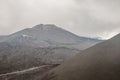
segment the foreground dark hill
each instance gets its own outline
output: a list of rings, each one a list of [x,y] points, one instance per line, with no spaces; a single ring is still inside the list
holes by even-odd
[[[120,34],[118,34],[118,35],[109,40],[102,43],[96,45],[80,53],[80,54],[68,61],[67,61],[58,67],[49,72],[43,79],[39,79],[42,80],[120,80]]]

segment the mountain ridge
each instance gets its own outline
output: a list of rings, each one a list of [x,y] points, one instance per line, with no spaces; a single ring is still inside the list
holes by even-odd
[[[8,35],[8,36],[4,41],[12,43],[12,42],[15,43],[16,41],[16,44],[20,43],[20,44],[24,43],[22,44],[28,44],[30,46],[45,47],[51,46],[56,47],[56,46],[59,47],[59,46],[62,47],[75,48],[79,48],[81,50],[85,49],[96,44],[100,42],[102,42],[102,40],[95,39],[84,37],[80,37],[68,31],[58,27],[56,25],[50,24],[41,24],[37,25],[31,28],[27,28],[17,32],[10,35]]]

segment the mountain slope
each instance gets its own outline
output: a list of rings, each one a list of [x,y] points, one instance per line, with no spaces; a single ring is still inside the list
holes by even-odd
[[[8,36],[0,36],[0,42],[3,42],[6,38]]]
[[[76,48],[82,50],[94,45],[100,42],[101,42],[101,40],[93,39],[84,37],[80,37],[70,32],[56,26],[51,24],[39,24],[41,25],[37,25],[32,28],[28,28],[15,33],[8,36],[6,40],[3,41],[11,43],[18,45],[19,44],[23,45],[22,44],[30,46],[39,47],[50,47],[48,46],[57,47],[61,47]]]
[[[118,35],[109,40],[102,43],[96,45],[82,52],[75,57],[68,61],[64,63],[58,67],[49,72],[43,79],[40,80],[120,80],[120,34],[118,34]]]
[[[75,56],[78,52],[98,43],[102,41],[100,40],[83,37],[81,37],[74,35],[75,34],[69,32],[54,25],[48,24],[45,25],[41,24],[32,28],[28,28],[17,32],[13,34],[4,37],[0,37],[1,38],[0,41],[0,74],[6,73],[17,70],[21,70],[33,67],[39,66],[45,64],[60,64],[66,60],[67,60],[73,56]]]
[[[20,45],[16,45],[18,46],[11,44],[7,43],[3,42],[5,43],[0,43],[0,74],[11,72],[18,70],[21,70],[33,67],[39,66],[45,64],[60,64],[64,61],[67,60],[73,56],[74,56],[80,51],[76,49],[71,49],[63,47],[48,47],[44,48],[38,47],[36,48],[28,46]]]

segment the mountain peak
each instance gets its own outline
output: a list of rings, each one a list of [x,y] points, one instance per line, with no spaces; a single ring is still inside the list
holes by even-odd
[[[57,26],[53,24],[39,24],[35,26],[32,28],[37,29],[52,29],[50,28],[54,29],[52,28],[57,28]]]

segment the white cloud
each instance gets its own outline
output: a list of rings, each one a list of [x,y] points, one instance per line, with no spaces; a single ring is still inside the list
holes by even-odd
[[[97,37],[108,38],[120,32],[120,15],[119,17],[120,11],[120,5],[119,7],[120,1],[118,0],[0,0],[0,34],[6,34],[11,33],[16,31],[27,27],[31,27],[37,24],[42,23],[52,23],[60,26],[77,34],[84,36]]]

